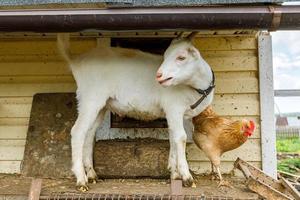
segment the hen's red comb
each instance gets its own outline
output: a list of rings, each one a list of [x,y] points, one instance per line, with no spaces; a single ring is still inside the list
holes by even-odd
[[[248,128],[252,131],[254,131],[256,127],[255,124],[255,122],[251,120],[250,121],[250,128]]]

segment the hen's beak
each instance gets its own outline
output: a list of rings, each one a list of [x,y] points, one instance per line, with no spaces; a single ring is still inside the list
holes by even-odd
[[[247,129],[248,128],[251,128],[251,122],[249,120],[246,124]]]

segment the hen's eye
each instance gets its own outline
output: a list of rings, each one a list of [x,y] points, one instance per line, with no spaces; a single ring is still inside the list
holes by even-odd
[[[183,56],[179,56],[178,55],[177,60],[182,61],[186,59],[187,58]]]

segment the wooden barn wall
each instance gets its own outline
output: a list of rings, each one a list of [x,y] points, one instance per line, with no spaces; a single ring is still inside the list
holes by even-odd
[[[36,93],[61,92],[74,92],[76,88],[74,81],[71,74],[66,65],[58,55],[56,47],[55,38],[52,39],[34,38],[29,39],[25,38],[15,39],[0,39],[0,173],[19,173],[24,151],[24,147],[32,100],[32,96]],[[245,117],[254,119],[258,124],[257,130],[252,138],[247,141],[247,143],[240,148],[224,155],[222,166],[224,172],[228,172],[232,167],[233,162],[238,156],[252,163],[257,166],[261,167],[261,146],[259,120],[259,98],[258,73],[257,40],[255,36],[240,37],[234,36],[219,37],[203,36],[195,41],[195,45],[200,49],[201,53],[214,70],[216,75],[216,90],[215,99],[213,103],[215,109],[220,115],[232,117],[236,119]],[[189,163],[192,169],[199,173],[209,171],[210,165],[206,157],[196,148],[194,144],[189,144],[187,151]],[[77,54],[84,52],[96,45],[96,39],[79,39],[72,42],[72,53]]]

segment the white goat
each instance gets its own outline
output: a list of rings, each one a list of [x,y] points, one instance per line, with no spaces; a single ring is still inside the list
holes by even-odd
[[[142,120],[151,120],[166,117],[169,128],[170,151],[168,167],[171,172],[171,179],[183,179],[184,186],[190,186],[193,182],[193,178],[190,174],[185,152],[187,136],[183,124],[184,118],[191,118],[197,115],[205,109],[213,101],[213,88],[211,88],[212,92],[204,99],[200,105],[193,109],[190,106],[196,102],[202,96],[195,89],[205,89],[209,88],[213,81],[213,74],[210,67],[204,60],[197,49],[192,45],[191,40],[192,35],[188,38],[177,38],[173,40],[171,44],[165,52],[163,57],[140,51],[131,49],[106,47],[108,48],[99,47],[84,54],[75,59],[71,59],[69,48],[69,39],[67,34],[58,34],[58,46],[61,53],[64,58],[69,64],[77,84],[78,113],[78,117],[71,131],[72,157],[72,169],[77,179],[77,186],[79,190],[84,191],[88,190],[87,184],[88,180],[96,180],[97,176],[93,167],[93,147],[95,135],[95,131],[102,121],[105,113],[107,109],[120,115],[131,117]]]

